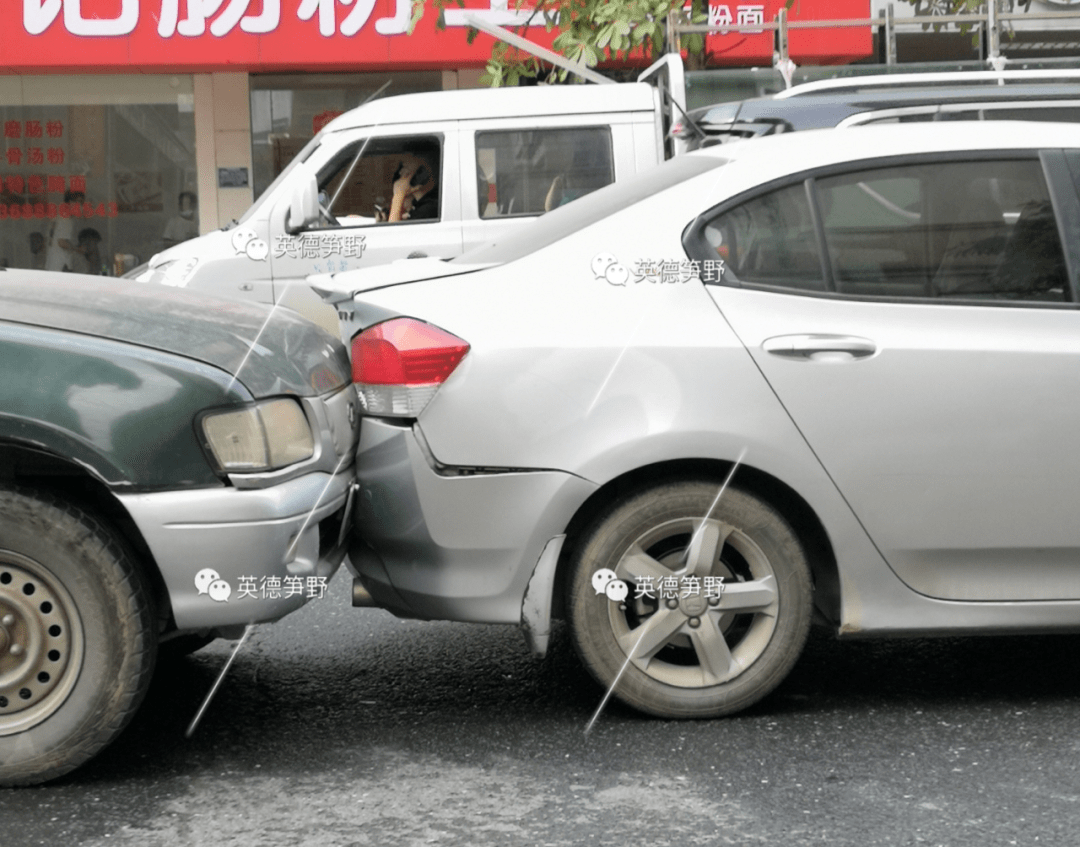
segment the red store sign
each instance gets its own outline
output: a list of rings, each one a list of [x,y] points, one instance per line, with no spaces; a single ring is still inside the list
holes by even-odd
[[[430,6],[412,34],[408,34],[412,0],[3,0],[0,16],[0,65],[8,73],[95,71],[99,72],[253,70],[409,70],[482,67],[491,53],[492,38],[481,34],[469,45],[465,17],[471,13],[508,28],[528,21],[529,10],[515,11],[513,0],[465,0],[465,9],[449,8],[445,11],[446,30],[436,30],[436,12]],[[805,63],[840,62],[870,54],[870,29],[847,29],[792,31],[790,43],[793,60]],[[773,36],[766,34],[731,33],[709,36],[708,49],[723,63],[770,64]],[[712,22],[751,23],[773,20],[785,0],[709,4]],[[789,14],[792,20],[869,17],[869,0],[832,0],[828,3],[798,2]],[[529,39],[549,47],[555,35],[536,25],[528,30]]]

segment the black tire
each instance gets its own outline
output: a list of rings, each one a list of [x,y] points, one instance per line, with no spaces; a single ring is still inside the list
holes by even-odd
[[[159,664],[167,662],[177,661],[200,650],[217,639],[212,635],[204,635],[196,632],[194,633],[187,633],[159,642],[157,660]]]
[[[566,601],[571,632],[579,657],[599,683],[635,709],[664,718],[702,718],[723,716],[746,708],[774,689],[793,667],[806,641],[812,613],[812,584],[807,560],[794,532],[772,507],[746,492],[728,487],[717,500],[719,484],[703,481],[666,483],[640,492],[613,506],[592,525],[572,556]],[[627,599],[612,599],[593,585],[594,574],[606,567],[628,586]],[[660,578],[674,577],[677,597],[662,596]],[[648,576],[653,577],[653,600],[644,595]],[[698,577],[701,593],[694,596],[692,576]],[[706,599],[705,584],[719,598]]]
[[[53,496],[0,485],[0,786],[28,785],[53,779],[74,769],[101,751],[126,726],[145,694],[152,675],[156,644],[153,611],[146,586],[126,547],[95,518]]]

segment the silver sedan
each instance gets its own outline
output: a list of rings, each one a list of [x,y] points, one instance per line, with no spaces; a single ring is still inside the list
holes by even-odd
[[[966,633],[1080,628],[1080,291],[1080,126],[943,123],[806,132],[730,145],[683,157],[558,209],[517,234],[452,261],[414,260],[314,281],[339,309],[363,408],[352,560],[357,605],[379,605],[404,616],[520,625],[535,652],[544,653],[552,618],[566,618],[581,659],[602,685],[639,710],[665,717],[714,717],[744,708],[772,691],[796,662],[815,613],[841,636]]]

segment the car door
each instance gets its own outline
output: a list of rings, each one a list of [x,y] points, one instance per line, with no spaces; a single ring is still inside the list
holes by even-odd
[[[462,252],[460,180],[456,122],[421,125],[404,135],[399,128],[367,131],[338,146],[332,154],[314,164],[323,215],[319,225],[293,235],[274,232],[269,246],[277,300],[337,331],[336,315],[306,286],[306,276],[375,266],[416,255],[450,259]],[[433,216],[391,222],[385,219],[392,203],[394,176],[401,165],[426,166],[434,185],[426,205]],[[284,211],[274,218],[284,223]]]
[[[1080,319],[1074,289],[1080,214],[1063,153],[913,158],[818,173],[725,208],[700,221],[686,241],[694,257],[722,263],[709,292],[889,564],[910,587],[929,596],[957,600],[1080,599],[1080,473]]]

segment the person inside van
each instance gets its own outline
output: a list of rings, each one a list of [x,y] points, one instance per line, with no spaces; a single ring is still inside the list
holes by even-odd
[[[392,186],[392,198],[387,218],[389,222],[408,220],[437,220],[439,216],[439,201],[437,181],[428,162],[422,157],[417,157],[412,161],[400,163],[393,177]]]

